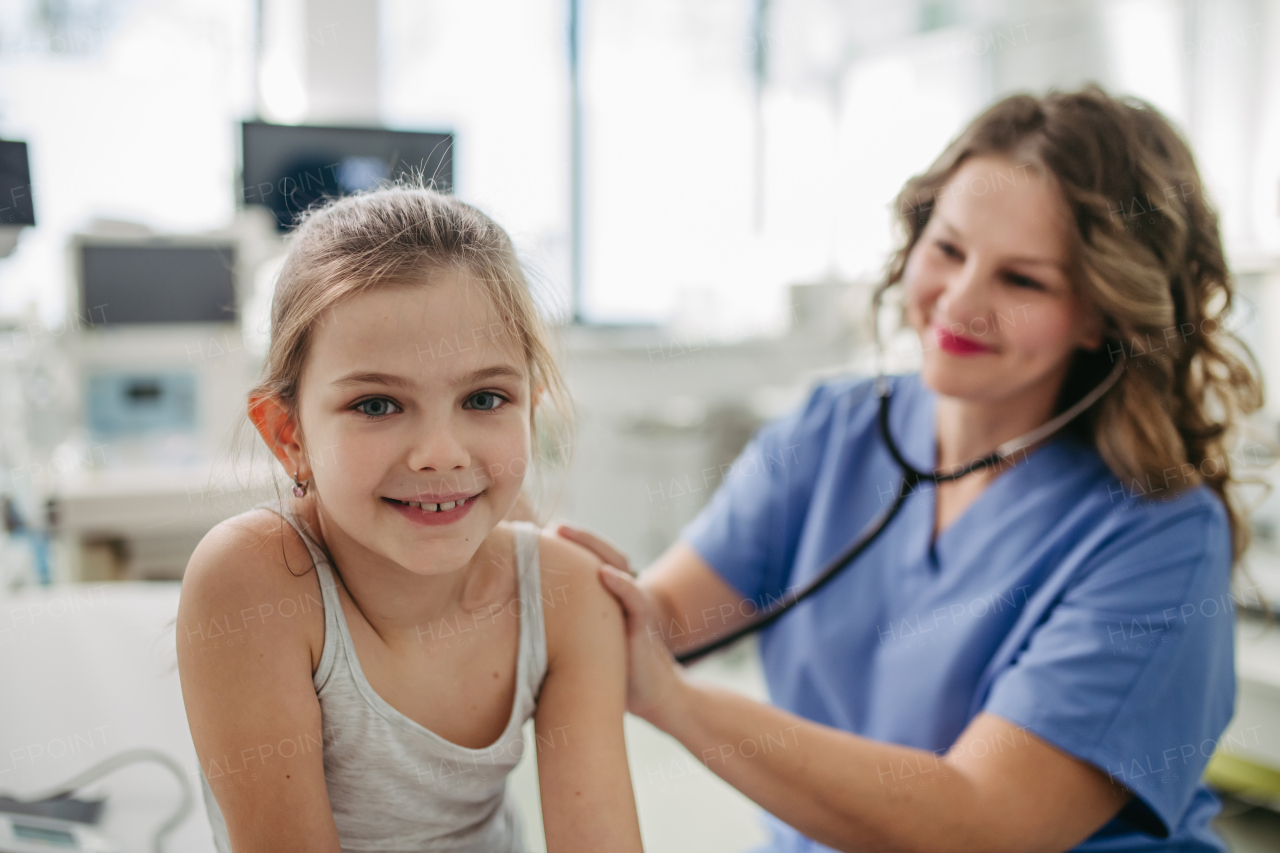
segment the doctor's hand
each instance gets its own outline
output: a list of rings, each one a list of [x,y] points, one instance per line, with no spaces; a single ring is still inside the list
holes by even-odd
[[[628,694],[628,711],[654,723],[653,715],[658,709],[669,710],[667,691],[673,689],[672,682],[680,682],[679,669],[667,647],[661,627],[663,610],[654,592],[636,583],[627,556],[605,539],[585,530],[561,523],[556,529],[557,534],[591,551],[606,565],[599,570],[602,584],[623,606],[627,622],[629,671]]]
[[[598,569],[603,586],[621,603],[625,612],[628,650],[628,711],[660,727],[659,715],[677,713],[684,685],[683,678],[674,658],[664,642],[658,611],[650,594],[639,586],[630,574],[606,564]]]
[[[602,584],[622,605],[625,613],[628,636],[629,679],[628,684],[628,711],[654,723],[653,715],[660,709],[669,710],[669,692],[680,686],[679,670],[665,643],[661,627],[661,608],[654,593],[637,584],[627,557],[608,541],[587,531],[560,523],[555,530],[557,534],[591,551],[605,564],[599,571]]]
[[[593,553],[605,563],[621,570],[633,576],[637,573],[630,568],[628,558],[612,544],[606,540],[585,530],[565,524],[559,524],[556,528],[556,534],[585,548]]]

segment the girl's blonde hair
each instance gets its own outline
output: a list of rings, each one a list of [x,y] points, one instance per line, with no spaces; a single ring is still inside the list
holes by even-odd
[[[418,186],[398,185],[349,196],[306,212],[290,239],[290,246],[276,284],[272,305],[270,342],[260,380],[249,397],[272,396],[296,419],[299,383],[316,329],[337,305],[356,294],[380,287],[428,286],[432,273],[459,272],[478,285],[494,308],[500,328],[481,330],[481,339],[510,335],[524,358],[530,374],[531,391],[538,395],[535,417],[536,432],[545,455],[562,454],[567,445],[571,402],[552,350],[548,328],[540,316],[510,236],[487,215],[452,196]],[[458,341],[442,343],[466,346],[474,330],[465,330]]]
[[[975,119],[926,172],[907,181],[897,199],[897,216],[906,236],[874,298],[878,306],[886,290],[902,280],[907,260],[927,224],[940,192],[968,158],[996,155],[1037,170],[1055,183],[1070,213],[1076,291],[1105,318],[1105,345],[1097,352],[1078,351],[1059,397],[1057,411],[1063,411],[1106,377],[1118,358],[1129,362],[1119,382],[1071,426],[1076,433],[1094,445],[1129,494],[1159,490],[1162,497],[1204,482],[1221,498],[1228,514],[1237,561],[1249,542],[1249,528],[1226,447],[1240,418],[1263,405],[1263,390],[1251,352],[1226,324],[1235,298],[1219,235],[1217,215],[1207,200],[1189,146],[1153,106],[1135,98],[1113,98],[1094,85],[1077,92],[1006,97]]]

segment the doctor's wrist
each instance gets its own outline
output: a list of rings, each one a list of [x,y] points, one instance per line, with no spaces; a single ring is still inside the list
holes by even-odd
[[[638,710],[636,714],[658,729],[677,737],[676,732],[691,722],[696,708],[697,696],[696,686],[687,679],[681,669],[673,666],[669,679],[665,679],[662,689],[656,693],[643,709]]]

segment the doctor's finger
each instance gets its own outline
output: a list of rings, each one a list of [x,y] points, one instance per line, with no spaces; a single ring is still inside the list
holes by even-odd
[[[606,588],[624,607],[629,628],[634,632],[639,630],[653,618],[653,612],[645,592],[639,588],[630,576],[614,567],[606,564],[600,568],[600,575]]]
[[[564,524],[560,524],[556,530],[557,534],[586,548],[591,551],[605,563],[631,575],[635,575],[630,567],[628,558],[608,541],[587,531]]]

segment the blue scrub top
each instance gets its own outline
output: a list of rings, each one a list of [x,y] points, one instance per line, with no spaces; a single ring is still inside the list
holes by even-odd
[[[827,587],[760,634],[763,665],[773,703],[808,719],[873,739],[944,753],[979,712],[991,712],[1104,771],[1136,795],[1121,814],[1076,849],[1082,851],[1226,851],[1209,825],[1218,801],[1198,780],[1234,710],[1233,609],[1229,592],[1231,541],[1227,515],[1218,497],[1203,485],[1172,495],[1178,473],[1123,483],[1111,473],[1095,448],[1062,433],[995,478],[967,510],[933,542],[935,491],[929,486],[912,495],[878,541]],[[681,535],[742,596],[765,607],[784,590],[808,581],[890,501],[902,477],[877,434],[877,397],[869,380],[843,380],[820,386],[800,410],[760,429],[704,510]],[[894,377],[890,424],[904,457],[924,471],[936,465],[935,394],[915,375]],[[773,840],[764,850],[812,853],[829,850],[770,817]],[[902,791],[930,783],[927,772],[905,766],[876,768],[882,785]]]

